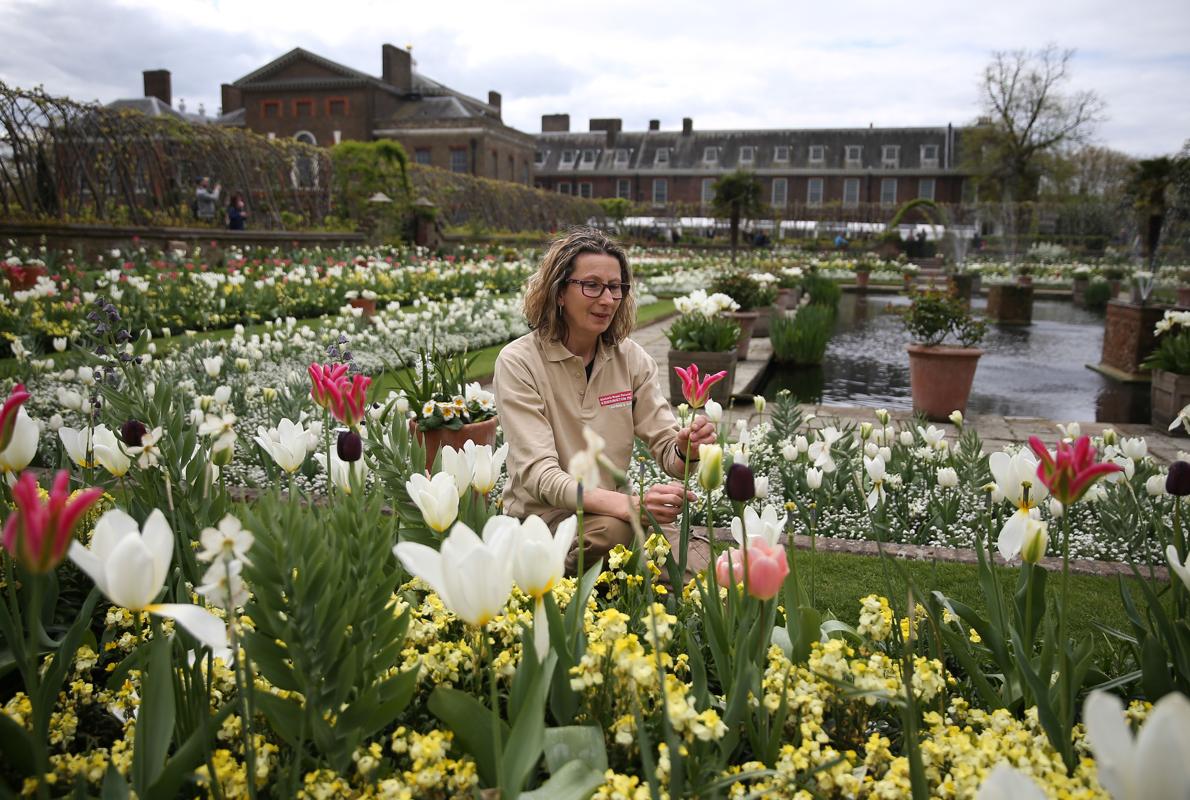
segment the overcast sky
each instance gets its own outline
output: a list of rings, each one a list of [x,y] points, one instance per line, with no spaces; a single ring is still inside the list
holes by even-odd
[[[665,129],[678,128],[686,115],[701,129],[936,125],[969,123],[980,111],[979,76],[992,51],[1055,44],[1076,49],[1071,87],[1096,90],[1106,102],[1108,119],[1097,128],[1097,142],[1136,155],[1171,154],[1190,138],[1190,3],[1185,0],[1000,0],[975,4],[961,0],[830,2],[763,1],[655,3],[608,0],[581,3],[558,0],[414,2],[355,0],[0,0],[0,81],[19,86],[42,84],[50,93],[103,102],[142,95],[141,70],[170,69],[175,103],[182,97],[191,112],[202,102],[210,114],[219,106],[219,89],[298,45],[366,73],[379,76],[381,44],[412,45],[419,72],[484,100],[490,88],[502,93],[505,122],[531,134],[539,131],[542,113],[570,113],[572,130],[585,130],[589,117],[622,117],[626,129],[640,129],[656,117]]]

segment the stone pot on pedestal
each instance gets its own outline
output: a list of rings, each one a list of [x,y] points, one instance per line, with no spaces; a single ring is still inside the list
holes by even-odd
[[[670,349],[668,353],[668,367],[670,400],[675,406],[685,401],[682,382],[674,367],[688,368],[692,364],[698,364],[700,376],[727,371],[726,377],[712,386],[710,390],[710,398],[727,408],[730,403],[735,376],[735,369],[738,358],[735,350],[724,352],[686,351]]]
[[[870,272],[866,270],[862,271],[856,271],[855,275],[857,287],[861,290],[867,291],[866,290],[869,284]]]
[[[726,312],[725,316],[734,320],[740,326],[740,334],[737,344],[737,352],[739,360],[746,360],[755,325],[759,315],[757,311],[751,310],[747,311]]]
[[[943,421],[955,410],[965,413],[979,358],[984,353],[981,349],[941,345],[933,346],[911,344],[906,347],[909,354],[911,389],[914,410],[923,413],[928,419]]]
[[[1186,375],[1155,369],[1151,371],[1151,424],[1161,432],[1165,432],[1178,414],[1190,401],[1190,375]],[[1180,435],[1185,431],[1179,426],[1173,432]]]
[[[1164,307],[1155,305],[1139,305],[1116,299],[1109,301],[1107,308],[1101,360],[1102,365],[1126,374],[1143,378],[1140,365],[1156,347],[1155,325],[1164,316]]]
[[[1034,293],[1032,286],[998,284],[989,287],[986,313],[988,318],[998,323],[1010,325],[1031,325]]]

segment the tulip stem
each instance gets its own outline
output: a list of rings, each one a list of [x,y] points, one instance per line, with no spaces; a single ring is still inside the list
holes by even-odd
[[[33,705],[33,738],[36,761],[38,798],[49,797],[44,777],[49,771],[47,743],[49,739],[48,728],[50,710],[36,707],[41,697],[41,676],[38,663],[38,648],[43,600],[43,576],[26,571],[23,582],[28,589],[28,603],[25,609],[27,615],[25,652],[22,667],[28,697]],[[7,577],[9,581],[9,587],[13,586],[11,572]],[[56,697],[50,701],[51,707]]]
[[[576,498],[577,496],[576,515],[578,544],[577,563],[577,571],[578,585],[581,585],[585,567],[585,544],[583,498],[583,484],[580,479],[577,484]]]
[[[684,514],[679,536],[678,571],[682,580],[686,581],[686,572],[691,522],[687,498],[689,490],[689,467],[691,447],[688,437],[683,464],[683,502]]]
[[[230,556],[224,556],[223,562],[227,581],[227,607],[230,644],[237,693],[242,706],[242,725],[244,756],[247,774],[247,786],[249,797],[256,798],[256,771],[254,745],[252,734],[252,710],[249,696],[251,689],[247,677],[247,664],[240,658],[236,619],[236,606],[232,595],[230,570],[231,560]]]

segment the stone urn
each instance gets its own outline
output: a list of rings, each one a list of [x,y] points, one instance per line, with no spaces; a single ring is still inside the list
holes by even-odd
[[[910,344],[906,346],[909,355],[911,390],[914,410],[923,414],[930,420],[945,421],[955,409],[965,414],[979,358],[983,353],[982,349],[942,345],[932,346]]]
[[[756,310],[727,312],[725,316],[734,320],[740,326],[740,334],[737,344],[737,352],[739,360],[747,360],[748,351],[759,314]]]
[[[687,368],[697,363],[701,377],[721,371],[727,371],[726,377],[712,386],[710,392],[710,398],[721,404],[725,409],[729,406],[732,394],[738,357],[735,350],[723,352],[695,351],[688,351],[669,349],[668,354],[669,394],[671,401],[675,406],[685,402],[681,377],[675,371],[675,367]]]
[[[1151,371],[1151,424],[1161,432],[1165,432],[1178,414],[1190,401],[1190,376],[1157,369]],[[1183,427],[1179,426],[1172,432],[1176,435],[1185,435]]]
[[[478,445],[495,445],[498,417],[493,417],[485,421],[465,424],[459,429],[440,428],[424,431],[419,430],[415,419],[409,419],[409,429],[415,440],[426,449],[426,473],[432,473],[434,462],[439,450],[446,445],[461,450],[467,441],[473,441]]]

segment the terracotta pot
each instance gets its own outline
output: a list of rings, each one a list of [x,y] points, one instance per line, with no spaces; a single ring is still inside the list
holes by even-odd
[[[1112,298],[1117,298],[1120,292],[1122,283],[1121,279],[1111,279],[1108,281]]]
[[[365,298],[354,298],[349,300],[349,305],[355,308],[359,308],[363,310],[363,316],[369,318],[375,315],[376,309],[376,300]]]
[[[736,321],[740,328],[740,336],[737,343],[737,352],[739,360],[746,360],[755,325],[759,314],[755,311],[737,311],[735,312],[727,312],[726,316]]]
[[[779,288],[775,305],[779,308],[785,310],[793,307],[797,303],[796,289],[792,288]]]
[[[1033,286],[1033,280],[1032,276],[1026,275],[1018,275],[1016,282],[1018,286]]]
[[[914,410],[922,413],[930,420],[944,421],[955,410],[965,413],[979,358],[983,353],[982,349],[947,346],[925,346],[911,343],[906,348],[909,354],[911,389]]]
[[[866,290],[869,284],[870,272],[866,271],[857,271],[855,274],[857,287]]]
[[[1179,308],[1185,309],[1190,308],[1190,287],[1178,287],[1177,292],[1177,304]]]
[[[1190,376],[1154,369],[1151,373],[1151,424],[1164,434],[1173,420],[1186,405],[1190,403]],[[1178,426],[1170,435],[1185,435],[1183,426]]]
[[[675,372],[674,367],[688,368],[691,364],[698,364],[700,376],[726,371],[726,377],[712,386],[709,397],[727,408],[730,402],[734,383],[737,358],[737,351],[717,352],[695,352],[670,349],[668,353],[669,392],[671,402],[675,405],[685,402],[681,378]]]
[[[418,430],[416,419],[409,419],[410,432],[426,450],[426,466],[427,474],[431,472],[436,455],[441,447],[448,446],[461,450],[467,441],[473,441],[478,445],[495,445],[498,416],[482,422],[465,424],[457,430],[442,428],[426,431]]]

